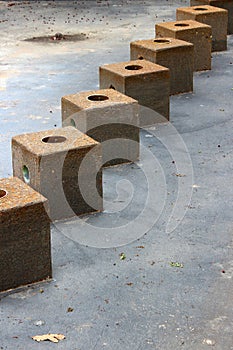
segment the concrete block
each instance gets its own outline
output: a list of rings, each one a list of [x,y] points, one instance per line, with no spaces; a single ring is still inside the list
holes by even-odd
[[[233,34],[233,0],[190,0],[190,5],[192,6],[205,5],[209,5],[224,9],[228,11],[228,34]]]
[[[45,198],[17,178],[9,178],[7,179],[0,179],[0,269],[0,291],[11,289],[24,285],[44,280],[52,277],[51,258],[50,233],[50,221],[47,212],[48,201]]]
[[[92,212],[102,210],[102,169],[101,171],[102,159],[101,146],[98,142],[83,134],[75,128],[70,126],[65,128],[56,129],[27,134],[19,135],[12,138],[12,147],[13,171],[14,175],[24,181],[37,191],[44,195],[49,200],[50,216],[51,220],[57,220]]]
[[[104,90],[88,91],[62,97],[62,115],[63,125],[72,125],[97,141],[101,143],[102,147],[102,151],[103,163],[105,166],[114,165],[131,161],[133,162],[139,159],[139,106],[137,101],[113,89],[102,89]]]
[[[204,5],[200,6],[196,6],[190,7],[178,8],[176,14],[177,20],[194,20],[212,26],[212,51],[222,51],[227,50],[227,33],[228,13],[226,10],[212,6]]]
[[[130,46],[131,60],[140,59],[144,59],[168,68],[170,69],[170,93],[171,95],[180,93],[193,91],[194,45],[190,43],[180,40],[172,38],[155,38],[157,39],[146,40],[142,40],[131,42]]]
[[[169,121],[169,105],[170,83],[170,73],[169,69],[145,60],[135,60],[133,61],[110,64],[102,66],[99,71],[100,85],[100,89],[112,88],[120,92],[137,100],[140,105],[146,108],[141,108],[140,115],[140,126],[144,126],[153,124],[157,122],[164,122],[165,119]]]
[[[194,71],[211,70],[211,51],[212,47],[211,34],[211,26],[196,21],[188,20],[183,21],[167,22],[156,24],[156,37],[170,37],[182,40],[193,43],[194,47]]]

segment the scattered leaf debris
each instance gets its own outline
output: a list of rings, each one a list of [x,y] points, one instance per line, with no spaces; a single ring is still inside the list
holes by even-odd
[[[134,284],[132,282],[128,282],[126,283],[128,286],[132,286]]]
[[[170,262],[170,266],[173,267],[183,268],[185,266],[181,263],[177,262]]]
[[[32,337],[32,339],[38,342],[43,341],[50,341],[54,343],[58,343],[61,340],[65,339],[65,336],[62,334],[52,334],[48,333],[50,334],[41,335],[37,335]]]
[[[142,249],[146,248],[142,245],[138,246],[136,248]]]
[[[71,307],[68,307],[67,312],[70,313],[68,312],[73,312],[75,310]]]
[[[180,177],[186,177],[186,175],[185,174],[175,173],[175,176]]]

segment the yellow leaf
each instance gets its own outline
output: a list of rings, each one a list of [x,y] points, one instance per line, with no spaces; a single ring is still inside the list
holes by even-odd
[[[43,341],[48,341],[46,340],[53,342],[53,343],[57,343],[61,340],[65,339],[65,336],[62,334],[49,334],[51,333],[44,335],[37,335],[32,337],[32,339],[38,342]]]

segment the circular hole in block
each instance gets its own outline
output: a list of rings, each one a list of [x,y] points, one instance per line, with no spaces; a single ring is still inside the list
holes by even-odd
[[[76,127],[76,123],[75,123],[74,119],[70,119],[70,125],[74,127]]]
[[[47,143],[61,143],[66,141],[66,138],[62,136],[47,136],[49,137],[44,137],[42,140],[42,142]]]
[[[25,165],[24,165],[22,169],[23,177],[25,183],[29,184],[30,182],[30,175],[28,167]]]
[[[208,9],[200,7],[196,7],[198,8],[194,8],[194,10],[199,11],[207,11]]]
[[[138,56],[137,60],[138,59],[139,60],[143,60],[144,59],[143,56]]]
[[[154,42],[157,43],[162,43],[160,44],[166,43],[170,43],[171,41],[167,39],[155,39]]]
[[[180,27],[187,27],[190,25],[186,23],[176,23],[175,26]]]
[[[142,66],[138,65],[129,65],[125,67],[125,69],[130,70],[139,70],[143,68]]]
[[[0,190],[0,199],[6,196],[7,194],[7,192],[5,190],[1,189]]]
[[[104,95],[90,95],[89,97],[88,95],[88,100],[93,101],[104,101],[109,99],[109,97]]]

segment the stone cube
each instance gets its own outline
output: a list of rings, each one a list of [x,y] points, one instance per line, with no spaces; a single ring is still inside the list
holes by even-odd
[[[170,93],[171,95],[180,93],[193,91],[193,79],[194,49],[194,45],[190,43],[180,40],[172,38],[155,38],[157,39],[146,40],[142,40],[131,42],[130,46],[131,60],[140,59],[144,59],[168,68],[170,69],[171,80],[170,83]]]
[[[145,60],[135,60],[133,61],[116,63],[102,66],[99,71],[100,85],[100,89],[105,89],[112,88],[120,92],[137,100],[140,105],[140,114],[139,119],[140,126],[145,126],[153,124],[157,122],[163,122],[169,120],[169,105],[170,83],[170,73],[169,69]]]
[[[63,125],[72,125],[92,138],[101,143],[102,147],[102,151],[103,163],[105,166],[114,165],[126,162],[139,160],[139,106],[137,101],[128,96],[124,95],[113,89],[105,89],[99,90],[82,92],[62,97],[62,115]]]
[[[211,26],[196,21],[190,20],[182,20],[184,21],[167,22],[156,24],[156,35],[158,38],[163,37],[170,37],[182,40],[193,43],[194,47],[194,71],[211,70],[211,50],[212,46],[211,35]]]
[[[190,5],[192,6],[205,5],[209,5],[224,9],[228,11],[228,34],[233,34],[233,0],[190,0]]]
[[[48,203],[46,198],[45,198],[23,182],[17,178],[13,177],[6,179],[0,179],[0,273],[0,291],[4,291],[28,284],[44,280],[52,277],[51,258],[50,227],[50,221],[47,212]]]
[[[24,181],[37,191],[44,195],[49,200],[50,216],[51,220],[63,219],[79,215],[102,210],[102,158],[101,145],[96,141],[71,126],[69,127],[20,135],[12,137],[12,147],[13,171],[14,175]]]
[[[177,15],[177,20],[194,20],[212,26],[212,51],[223,51],[227,49],[227,33],[228,13],[226,10],[212,6],[203,5],[201,6],[196,6],[190,7],[178,8],[176,13]]]

